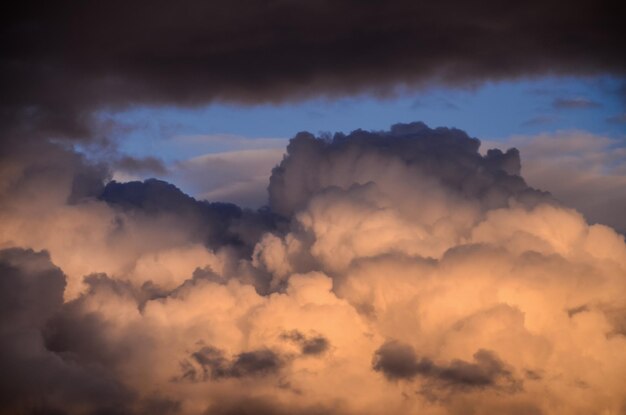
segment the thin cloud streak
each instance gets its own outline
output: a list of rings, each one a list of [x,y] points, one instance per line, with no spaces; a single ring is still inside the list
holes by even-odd
[[[553,108],[558,109],[589,109],[598,108],[602,107],[602,104],[592,100],[582,97],[577,97],[575,98],[556,98],[552,103]]]

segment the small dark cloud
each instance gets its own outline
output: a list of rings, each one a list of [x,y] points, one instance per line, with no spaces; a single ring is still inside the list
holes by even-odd
[[[232,377],[263,376],[277,372],[283,364],[278,355],[272,351],[267,349],[245,352],[238,355],[232,364],[230,371]]]
[[[418,361],[418,358],[412,346],[395,341],[391,341],[384,344],[376,351],[373,362],[373,369],[384,374],[390,380],[398,380],[411,379],[421,373],[426,373],[432,365],[432,362],[428,360]]]
[[[576,97],[574,98],[557,98],[553,100],[552,104],[553,108],[561,110],[562,109],[587,109],[598,108],[602,107],[602,104],[592,100],[582,97]]]
[[[493,352],[481,349],[475,353],[473,363],[457,359],[453,360],[447,364],[438,364],[427,358],[418,358],[412,346],[395,341],[389,341],[382,345],[376,352],[373,359],[373,369],[382,373],[388,379],[393,381],[402,380],[411,380],[416,377],[420,377],[430,383],[433,388],[444,389],[451,389],[461,391],[469,389],[480,389],[490,387],[514,392],[519,389],[520,383],[513,376],[509,368]]]
[[[299,345],[301,349],[301,353],[304,355],[318,355],[324,353],[329,347],[329,343],[327,339],[322,336],[317,335],[308,337],[296,330],[295,330],[281,334],[281,338],[285,340],[291,341]]]
[[[190,356],[201,368],[202,373],[199,375],[194,366],[187,361],[182,363],[183,374],[180,379],[195,381],[205,381],[211,379],[215,380],[229,378],[261,377],[273,374],[278,372],[284,364],[281,358],[274,352],[268,349],[255,350],[239,354],[232,359],[226,359],[224,351],[209,346],[205,346]]]
[[[626,113],[622,113],[617,115],[606,118],[606,121],[610,123],[617,124],[622,124],[626,123]]]
[[[568,309],[567,311],[568,317],[572,318],[574,316],[580,313],[586,312],[590,310],[589,309],[588,305],[585,304],[583,305]]]
[[[543,379],[543,375],[541,371],[540,370],[536,370],[526,369],[524,372],[525,378],[531,380],[539,380]]]

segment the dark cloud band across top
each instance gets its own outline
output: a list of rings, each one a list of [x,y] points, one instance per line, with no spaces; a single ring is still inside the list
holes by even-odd
[[[240,0],[225,2],[186,1],[175,6],[166,1],[53,2],[26,1],[2,18],[0,76],[3,94],[0,103],[0,122],[12,132],[80,137],[89,135],[92,110],[136,103],[194,105],[218,99],[246,103],[278,101],[322,94],[333,95],[367,91],[383,92],[398,84],[418,85],[433,81],[455,84],[471,84],[486,80],[545,74],[581,74],[610,73],[622,76],[626,70],[621,37],[623,24],[609,1],[528,1],[520,3],[445,1],[430,2],[398,1],[281,1],[262,2]]]

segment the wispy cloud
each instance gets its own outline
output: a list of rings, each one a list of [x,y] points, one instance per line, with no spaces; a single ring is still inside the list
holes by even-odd
[[[587,98],[581,97],[576,97],[572,98],[557,98],[553,100],[552,104],[553,108],[558,109],[585,109],[598,108],[602,107],[602,104]]]
[[[626,123],[626,113],[623,113],[618,115],[612,116],[607,118],[606,121],[610,123],[615,123],[619,124]]]
[[[524,126],[538,126],[552,124],[558,121],[558,117],[549,115],[540,115],[542,116],[537,116],[529,119],[525,121],[520,125]]]

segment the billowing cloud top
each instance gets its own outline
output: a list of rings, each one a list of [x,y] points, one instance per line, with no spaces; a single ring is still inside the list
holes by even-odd
[[[3,168],[0,213],[0,325],[0,407],[3,413],[124,414],[457,414],[468,413],[541,414],[620,414],[626,405],[626,246],[624,238],[607,226],[587,224],[581,214],[554,201],[550,195],[530,188],[520,176],[520,156],[516,150],[478,153],[479,141],[461,131],[415,124],[395,125],[388,131],[317,137],[302,132],[291,140],[284,160],[273,171],[269,187],[270,207],[253,213],[230,205],[196,201],[165,182],[105,183],[107,166],[94,166],[69,149],[47,142],[45,157],[40,147],[26,148]]]
[[[273,102],[313,95],[335,95],[364,91],[387,92],[395,85],[420,85],[431,81],[470,85],[484,81],[534,75],[612,73],[622,77],[626,70],[622,41],[623,23],[612,1],[536,0],[512,3],[447,0],[434,2],[329,0],[303,1],[187,1],[174,7],[169,1],[134,1],[132,5],[120,0],[102,2],[57,1],[53,3],[22,1],[2,17],[0,44],[3,56],[0,71],[2,86],[0,124],[14,133],[42,133],[75,137],[88,136],[90,113],[95,109],[124,106],[133,103],[194,105],[215,100],[250,102]]]

